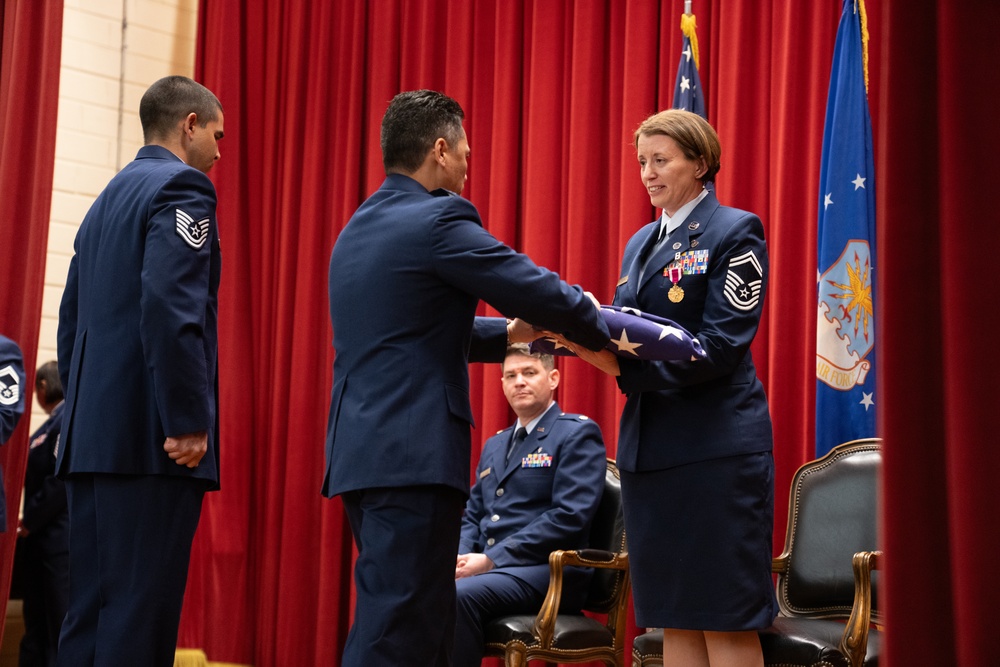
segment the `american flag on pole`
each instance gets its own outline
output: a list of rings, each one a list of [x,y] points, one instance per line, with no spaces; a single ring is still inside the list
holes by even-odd
[[[677,71],[672,107],[693,112],[707,119],[705,108],[705,101],[698,72],[699,59],[698,44],[696,32],[695,17],[690,10],[690,0],[687,1],[685,14],[681,16],[681,28],[683,35],[683,47]]]
[[[611,335],[611,339],[606,348],[621,357],[650,360],[697,360],[706,356],[699,341],[684,328],[670,320],[630,308],[602,305],[600,311]],[[571,351],[549,339],[538,339],[530,345],[532,352],[560,355],[572,355]]]
[[[863,0],[845,0],[836,40],[829,92],[821,160],[818,227],[818,292],[817,331],[816,456],[822,456],[837,444],[856,439],[875,436],[875,347],[876,325],[874,314],[876,241],[874,164],[872,134],[867,95],[867,24]]]

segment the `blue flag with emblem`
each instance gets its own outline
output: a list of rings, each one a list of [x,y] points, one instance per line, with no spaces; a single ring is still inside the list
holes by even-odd
[[[875,352],[876,321],[874,316],[876,239],[874,167],[872,133],[867,96],[867,24],[863,0],[845,0],[836,40],[826,114],[820,173],[818,232],[818,295],[816,369],[816,456],[822,456],[836,445],[850,440],[875,436],[876,419]]]
[[[684,328],[670,320],[632,308],[602,305],[600,311],[608,328],[611,338],[606,347],[620,357],[650,360],[698,360],[706,356],[699,340]],[[550,339],[540,339],[530,343],[531,352],[560,355],[573,355],[572,351]]]
[[[683,45],[676,78],[672,107],[693,112],[707,119],[705,108],[705,101],[698,72],[699,58],[695,21],[695,16],[690,13],[690,3],[688,3],[685,14],[681,16],[681,27],[683,35]]]

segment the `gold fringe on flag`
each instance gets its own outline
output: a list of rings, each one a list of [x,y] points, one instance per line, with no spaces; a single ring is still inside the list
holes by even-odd
[[[869,52],[868,48],[870,35],[869,35],[866,10],[864,0],[855,0],[856,12],[860,12],[861,35],[865,85],[867,95],[869,86]],[[683,16],[682,18],[682,30],[683,28]],[[692,26],[693,24],[693,15],[692,17]]]
[[[696,68],[700,69],[698,43],[697,41],[695,15],[691,14],[682,14],[681,19],[681,29],[683,34],[689,38],[691,45],[692,53],[695,63]],[[867,68],[866,70],[866,81],[867,79]],[[866,60],[867,63],[867,55]]]

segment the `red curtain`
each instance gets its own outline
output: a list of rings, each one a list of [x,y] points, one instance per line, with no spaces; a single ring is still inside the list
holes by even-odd
[[[353,210],[383,180],[377,136],[381,115],[393,93],[422,86],[444,90],[464,105],[473,156],[466,193],[495,235],[606,300],[611,298],[622,248],[636,228],[654,216],[640,182],[629,139],[639,120],[670,103],[680,44],[681,0],[372,0],[362,3],[203,1],[198,75],[227,105],[227,136],[216,171],[225,254],[221,320],[223,492],[210,495],[196,544],[181,636],[182,645],[205,647],[212,658],[258,665],[337,664],[350,619],[352,542],[338,501],[319,498],[331,359],[325,273],[332,244]],[[879,213],[880,429],[886,438],[885,545],[891,567],[883,579],[890,620],[888,648],[894,664],[984,664],[988,595],[999,588],[988,561],[998,538],[984,523],[989,475],[998,459],[985,425],[994,400],[985,386],[1000,370],[987,338],[994,320],[986,271],[997,248],[997,225],[982,224],[977,185],[995,174],[996,132],[989,126],[999,89],[989,47],[997,9],[977,1],[946,10],[933,1],[871,0],[867,8],[872,40],[870,101],[875,130]],[[813,453],[817,180],[827,91],[841,2],[695,0],[709,118],[721,135],[724,158],[717,189],[723,202],[754,211],[765,221],[771,259],[770,288],[754,353],[771,401],[777,463],[775,553],[782,543],[790,477]],[[589,414],[601,424],[613,457],[621,399],[611,381],[576,360],[563,360],[562,406]],[[478,442],[511,420],[492,365],[471,368]],[[960,345],[968,330],[983,334],[981,345]]]
[[[1000,177],[1000,134],[996,128],[1000,91],[1000,71],[986,64],[996,55],[995,25],[1000,24],[1000,6],[990,2],[949,3],[886,1],[882,23],[873,30],[873,42],[880,45],[883,85],[878,101],[885,122],[876,129],[881,323],[878,379],[883,397],[878,415],[885,438],[884,544],[887,564],[883,582],[888,615],[887,656],[892,665],[928,664],[982,665],[995,663],[993,613],[1000,581],[994,558],[1000,550],[1000,533],[995,526],[996,495],[995,474],[1000,467],[1000,451],[992,421],[999,405],[993,389],[1000,372],[1000,359],[991,340],[997,326],[995,278],[990,273],[1000,251],[1000,229],[987,194]]]
[[[0,331],[19,344],[25,361],[26,383],[26,411],[10,441],[0,451],[0,459],[6,488],[7,532],[0,534],[0,599],[7,600],[16,535],[15,531],[26,462],[35,361],[39,331],[52,188],[60,65],[63,1],[37,2],[33,0],[0,0],[0,212]]]

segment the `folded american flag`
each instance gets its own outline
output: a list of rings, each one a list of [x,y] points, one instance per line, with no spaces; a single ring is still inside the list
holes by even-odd
[[[686,330],[672,321],[631,308],[623,308],[602,305],[600,309],[612,338],[606,348],[621,357],[649,360],[697,360],[706,356],[699,341]],[[573,355],[572,351],[550,339],[544,338],[531,343],[531,351],[559,355]]]

